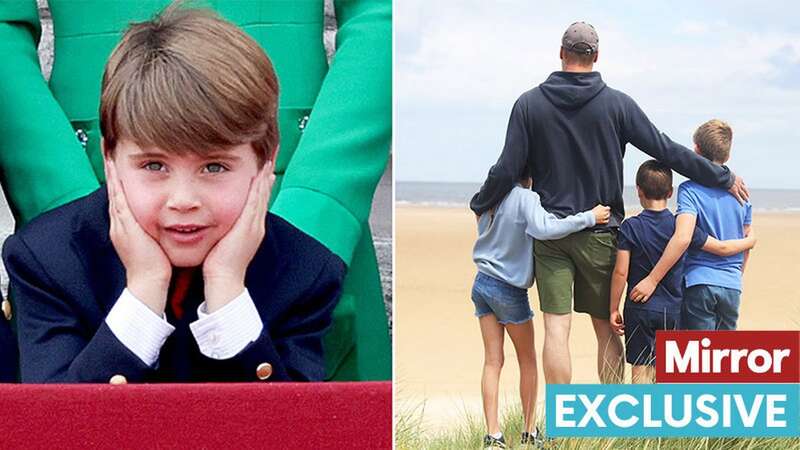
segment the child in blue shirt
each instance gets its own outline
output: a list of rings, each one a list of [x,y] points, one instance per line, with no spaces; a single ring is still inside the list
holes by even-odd
[[[478,236],[473,253],[473,259],[479,269],[472,290],[472,299],[479,322],[484,343],[485,357],[482,379],[482,395],[488,432],[484,439],[484,447],[498,446],[504,448],[505,444],[497,419],[499,377],[503,362],[504,328],[508,333],[516,350],[520,371],[520,394],[522,402],[525,427],[520,444],[541,444],[539,430],[533,431],[537,389],[537,369],[532,320],[533,315],[528,302],[527,291],[533,284],[533,239],[558,239],[585,228],[609,222],[610,207],[598,205],[593,209],[560,219],[543,208],[538,194],[531,190],[532,181],[527,173],[495,209],[480,216],[478,220]]]
[[[682,313],[685,328],[693,330],[736,330],[742,283],[742,275],[749,255],[749,251],[725,256],[716,255],[697,249],[689,249],[685,264],[685,292]],[[662,278],[687,248],[692,230],[697,226],[719,240],[739,239],[751,234],[752,207],[748,201],[742,204],[722,189],[709,188],[691,181],[686,181],[680,185],[678,192],[678,207],[675,232],[661,259],[643,283],[640,295],[645,294]],[[729,159],[732,139],[732,128],[724,122],[714,119],[701,125],[694,134],[695,152],[721,166]]]
[[[641,164],[636,177],[637,191],[643,211],[637,216],[630,217],[622,223],[618,235],[616,266],[612,276],[610,307],[612,328],[620,335],[624,334],[626,343],[626,361],[633,365],[633,383],[650,383],[654,382],[655,342],[655,331],[660,330],[680,329],[684,269],[682,257],[662,278],[650,297],[638,297],[633,288],[648,276],[666,248],[676,229],[676,219],[667,207],[667,200],[672,196],[672,171],[654,159]],[[711,236],[700,226],[690,231],[689,249],[702,250],[723,256],[736,254],[752,247],[755,241],[753,236],[741,240],[720,241]],[[628,287],[623,316],[619,311],[620,299],[627,280]]]

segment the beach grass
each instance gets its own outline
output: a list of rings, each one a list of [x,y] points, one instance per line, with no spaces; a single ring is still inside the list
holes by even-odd
[[[547,442],[545,448],[557,450],[581,450],[585,449],[608,450],[687,450],[691,449],[714,450],[800,450],[800,438],[557,438]],[[396,415],[395,443],[398,450],[412,450],[423,449],[440,450],[463,449],[480,449],[485,431],[482,416],[465,411],[461,420],[447,429],[427,430],[423,427],[424,403],[410,408],[400,408]],[[502,415],[501,424],[509,449],[526,449],[535,447],[518,445],[523,426],[521,408],[517,406],[506,409]],[[544,430],[544,422],[539,422],[539,429]],[[541,412],[536,417],[545,417]]]

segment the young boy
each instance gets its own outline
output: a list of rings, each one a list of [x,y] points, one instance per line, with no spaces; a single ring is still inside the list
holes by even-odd
[[[685,288],[682,315],[684,327],[691,330],[736,330],[742,283],[742,275],[749,256],[748,251],[731,255],[716,255],[697,249],[689,249],[685,264]],[[649,276],[643,281],[640,295],[645,295],[662,279],[687,248],[691,233],[696,226],[720,240],[738,239],[751,234],[752,207],[748,201],[742,204],[722,189],[710,188],[688,180],[679,186],[677,215],[675,232],[661,258]],[[732,129],[727,123],[714,119],[701,125],[694,134],[695,152],[717,165],[722,165],[729,160],[732,140]]]
[[[618,335],[625,334],[626,348],[626,361],[632,365],[632,379],[634,383],[654,383],[655,345],[655,331],[681,329],[681,316],[683,268],[682,259],[663,277],[651,295],[642,296],[633,288],[653,270],[654,264],[664,252],[676,228],[675,218],[667,206],[667,200],[672,196],[672,171],[663,164],[650,159],[641,165],[636,176],[637,193],[643,210],[640,214],[624,221],[619,229],[616,264],[612,277],[610,297],[611,326]],[[755,242],[754,236],[739,240],[719,241],[700,228],[694,228],[690,234],[690,248],[699,249],[719,255],[733,255],[751,248]],[[624,320],[619,311],[620,298],[627,280],[628,289],[624,310]]]
[[[525,425],[520,444],[542,445],[542,441],[538,428],[534,431],[537,388],[537,370],[532,319],[533,315],[528,302],[527,291],[534,283],[533,239],[558,239],[587,227],[608,222],[611,208],[599,205],[593,209],[560,219],[543,208],[538,194],[531,190],[531,178],[525,173],[521,182],[512,189],[493,212],[483,214],[478,220],[478,237],[472,254],[478,270],[472,290],[472,298],[483,338],[485,354],[481,385],[484,411],[488,432],[484,439],[484,447],[505,447],[505,441],[499,426],[497,416],[499,379],[504,357],[503,346],[505,329],[508,333],[516,350],[520,371],[520,393]]]
[[[295,380],[321,380],[325,374],[321,340],[339,295],[345,268],[343,262],[326,248],[279,217],[267,213],[278,141],[277,109],[278,83],[271,63],[260,47],[242,31],[207,10],[171,7],[151,21],[131,25],[106,64],[101,90],[100,114],[107,185],[87,196],[44,214],[7,240],[2,253],[16,295],[22,382],[103,382]]]

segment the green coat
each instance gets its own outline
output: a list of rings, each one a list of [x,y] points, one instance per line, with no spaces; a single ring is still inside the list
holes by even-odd
[[[334,324],[325,341],[329,377],[340,380],[374,380],[391,378],[391,353],[378,270],[368,220],[374,190],[388,160],[391,131],[391,1],[349,0],[335,2],[338,25],[337,51],[330,67],[327,63],[323,39],[323,0],[275,0],[267,1],[213,1],[204,2],[249,33],[270,54],[281,85],[279,116],[281,139],[271,210],[323,243],[349,265],[342,298],[334,314]],[[36,51],[41,32],[35,1],[0,0],[0,179],[19,227],[43,212],[94,191],[104,179],[98,117],[100,86],[105,62],[129,22],[147,20],[170,2],[164,0],[96,1],[49,0],[55,35],[55,60],[49,85],[42,77]]]

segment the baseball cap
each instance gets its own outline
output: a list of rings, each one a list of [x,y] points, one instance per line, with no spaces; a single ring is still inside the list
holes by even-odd
[[[573,52],[578,53],[590,54],[598,51],[599,39],[597,33],[593,26],[584,22],[575,22],[568,27],[562,38],[562,47]]]

